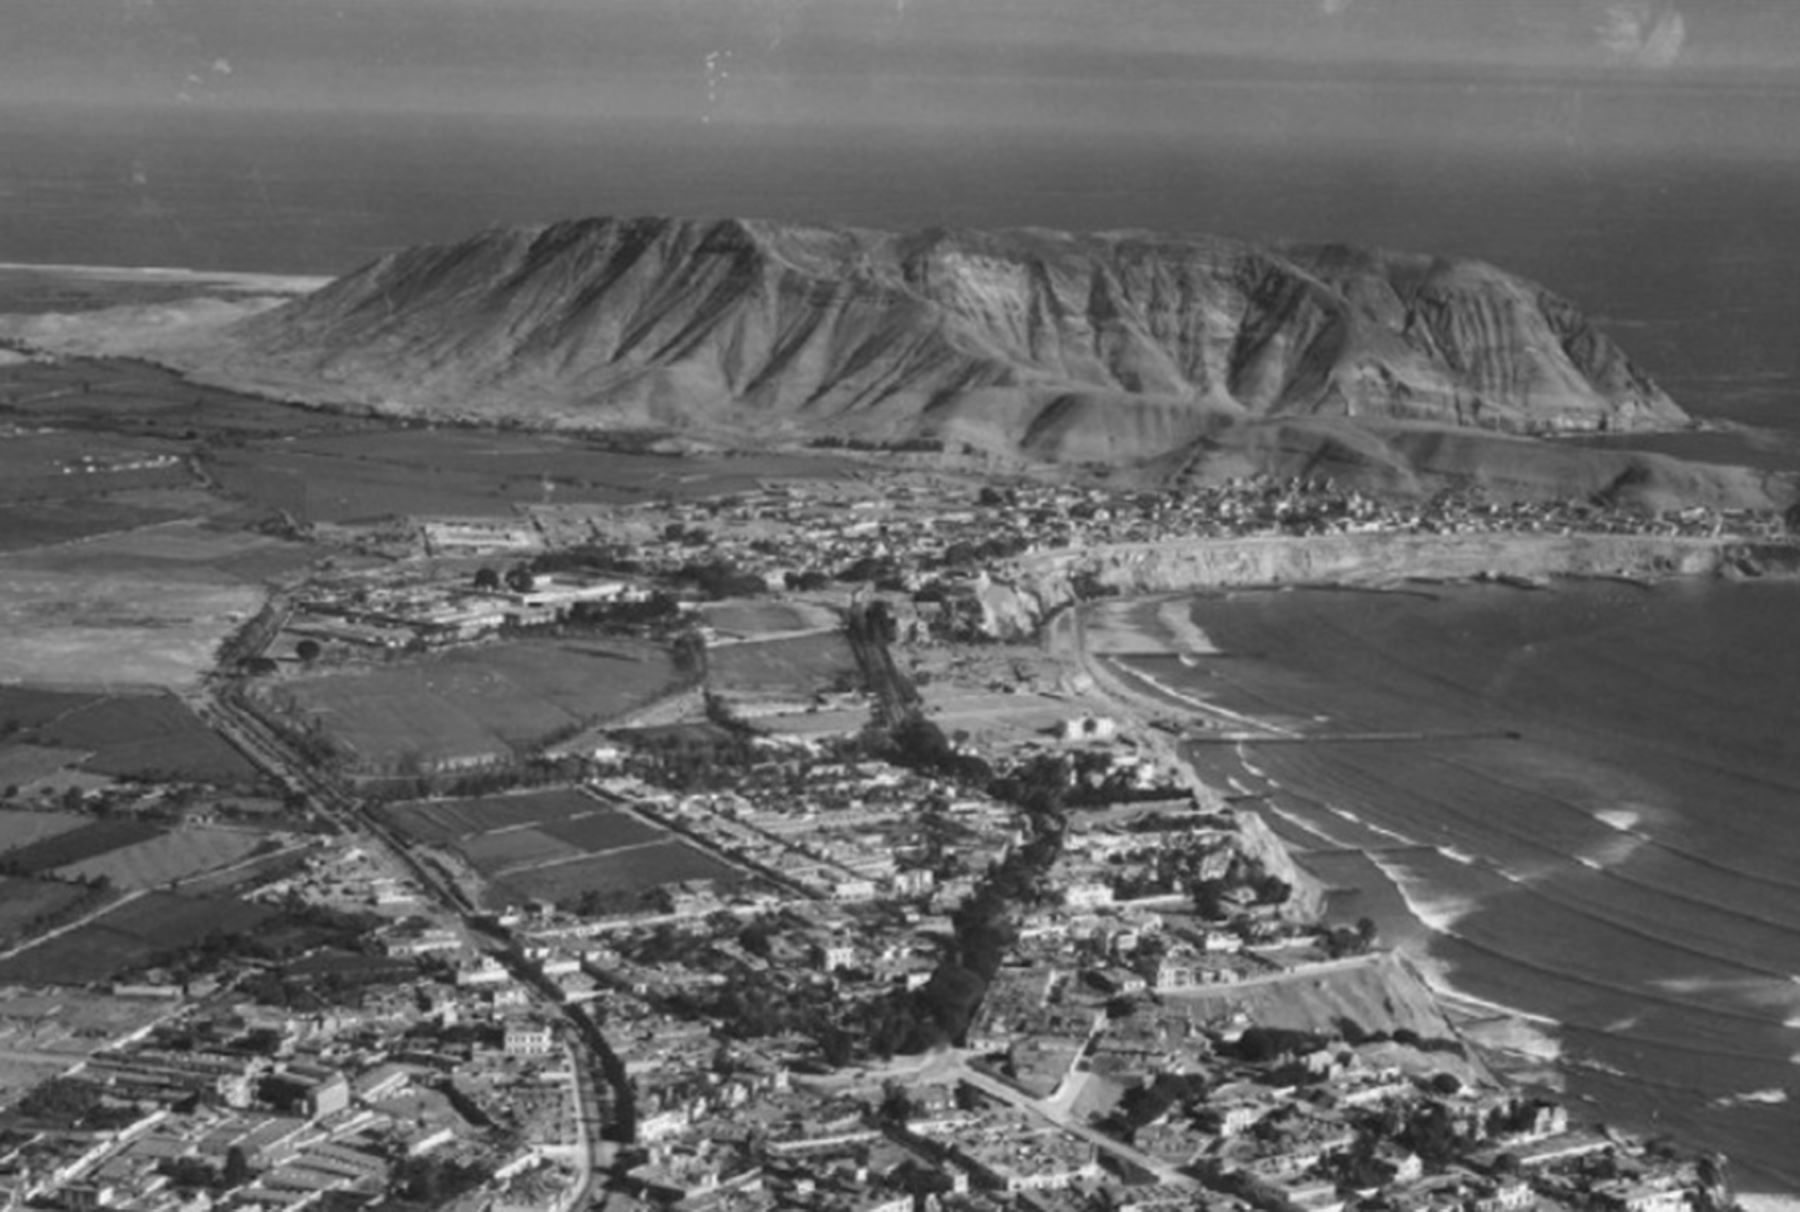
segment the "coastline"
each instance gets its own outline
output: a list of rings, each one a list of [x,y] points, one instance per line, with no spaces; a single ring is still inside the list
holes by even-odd
[[[1593,1116],[1606,1106],[1606,1119],[1625,1125],[1638,1124],[1638,1114],[1596,1103],[1586,1088],[1594,1084],[1582,1066],[1594,1063],[1566,1052],[1568,1026],[1550,1014],[1529,1012],[1500,999],[1459,988],[1449,962],[1437,962],[1429,950],[1434,906],[1417,902],[1420,891],[1374,861],[1385,857],[1350,843],[1340,855],[1323,842],[1315,861],[1322,866],[1307,873],[1325,895],[1356,897],[1354,913],[1370,908],[1360,876],[1365,873],[1382,885],[1376,898],[1395,910],[1401,905],[1421,930],[1407,937],[1389,937],[1389,946],[1410,964],[1416,976],[1470,1048],[1507,1084],[1558,1092]],[[1123,668],[1129,656],[1178,655],[1171,634],[1151,644],[1158,594],[1142,599],[1109,599],[1059,610],[1044,626],[1045,649],[1069,663],[1077,688],[1100,707],[1128,720],[1199,787],[1208,801],[1238,806],[1255,800],[1255,812],[1275,808],[1253,772],[1221,782],[1219,769],[1202,775],[1211,753],[1193,754],[1168,731],[1170,720],[1211,715],[1192,711],[1186,694],[1161,695],[1133,681]],[[1276,811],[1277,844],[1306,871],[1308,843],[1291,836],[1288,822]],[[1754,1169],[1739,1176],[1754,1190],[1788,1190],[1774,1174]],[[1123,622],[1132,647],[1124,652],[1103,633],[1109,616]],[[1217,746],[1222,764],[1243,760],[1241,745]],[[1790,1206],[1786,1195],[1770,1195],[1763,1207],[1773,1211]],[[1654,1131],[1648,1119],[1631,1131]]]

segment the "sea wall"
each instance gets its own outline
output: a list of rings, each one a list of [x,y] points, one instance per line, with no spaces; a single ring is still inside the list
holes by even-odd
[[[1411,579],[1463,579],[1481,577],[1623,576],[1638,579],[1716,575],[1733,568],[1751,572],[1751,546],[1719,539],[1623,535],[1556,535],[1486,533],[1446,535],[1342,535],[1179,540],[1073,548],[1023,557],[983,588],[982,599],[992,632],[1004,636],[1028,635],[1056,609],[1095,592],[1131,596],[1203,589],[1294,584],[1384,585]],[[1755,567],[1775,570],[1777,551],[1800,571],[1800,550],[1756,547]]]

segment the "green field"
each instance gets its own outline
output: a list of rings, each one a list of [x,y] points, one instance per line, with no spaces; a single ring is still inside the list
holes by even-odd
[[[495,881],[495,887],[510,903],[521,904],[534,900],[569,901],[589,892],[618,895],[640,894],[670,883],[706,879],[727,883],[742,881],[742,873],[683,841],[673,838],[664,842],[632,847],[609,854],[515,872]]]
[[[249,932],[277,915],[275,909],[221,897],[195,897],[153,892],[134,900],[49,942],[0,960],[0,983],[59,985],[82,985],[108,981],[142,968],[213,935]]]
[[[95,755],[82,766],[97,773],[148,779],[161,777],[234,786],[254,782],[257,771],[243,756],[197,718],[179,699],[168,695],[125,695],[117,696],[59,695],[64,707],[33,728],[34,737],[55,745],[92,751]],[[51,700],[35,692],[18,692],[22,711],[35,712]],[[8,693],[0,690],[0,717],[11,711]]]
[[[835,614],[827,609],[809,604],[765,599],[745,599],[703,604],[700,613],[705,622],[723,634],[753,636],[823,628],[834,628],[839,624]]]
[[[741,873],[663,829],[571,788],[470,800],[423,801],[386,807],[381,814],[397,829],[420,844],[444,846],[459,853],[507,903],[523,903],[532,899],[573,900],[590,891],[630,896],[669,883],[692,879],[741,880]]]
[[[193,441],[209,435],[278,436],[372,428],[378,423],[301,408],[192,382],[166,369],[136,360],[71,358],[51,363],[24,363],[0,367],[0,399],[23,423],[67,426],[89,432],[101,427],[118,433]],[[0,282],[0,297],[10,290],[10,282]]]
[[[0,810],[0,854],[76,830],[92,823],[93,817],[77,813]]]
[[[6,870],[25,875],[42,874],[83,862],[160,837],[164,830],[159,826],[128,818],[90,820],[77,828],[56,834],[6,852],[0,859]]]
[[[626,453],[568,435],[396,426],[364,433],[310,437],[278,445],[256,444],[208,451],[205,469],[225,490],[242,499],[318,522],[356,522],[415,515],[511,516],[515,503],[619,503],[649,496],[691,498],[743,490],[768,477],[838,477],[852,464],[834,458],[781,455],[698,458]]]
[[[128,490],[185,486],[193,482],[191,470],[181,461],[154,467],[132,468],[130,464],[179,458],[187,451],[178,443],[85,432],[39,431],[8,435],[0,445],[0,500],[66,500],[93,497]]]
[[[185,828],[62,866],[55,873],[65,879],[107,878],[113,886],[122,890],[155,888],[239,862],[268,840],[266,836],[247,831],[213,828]]]
[[[388,823],[411,838],[425,844],[439,844],[459,838],[526,824],[535,824],[598,811],[608,811],[599,801],[571,787],[501,796],[466,799],[422,801],[387,806],[379,810]]]
[[[833,687],[862,684],[859,670],[847,639],[837,632],[786,639],[723,645],[708,650],[708,685],[725,692],[808,696]]]
[[[130,501],[96,497],[0,502],[0,552],[23,550],[171,521],[184,516],[175,506],[187,497],[182,493],[134,494]],[[148,503],[166,497],[168,505]]]
[[[495,760],[531,748],[554,735],[620,716],[657,698],[675,684],[675,671],[667,653],[657,646],[628,641],[584,642],[531,640],[507,642],[451,651],[366,671],[329,673],[287,682],[269,692],[275,710],[299,721],[315,721],[358,769],[373,772]]]
[[[46,917],[68,910],[99,894],[75,884],[0,875],[0,944],[8,944],[41,927]]]

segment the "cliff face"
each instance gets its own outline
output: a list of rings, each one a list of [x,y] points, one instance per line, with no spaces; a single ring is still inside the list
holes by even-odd
[[[1018,606],[1008,619],[1042,618],[1058,606],[1076,600],[1075,578],[1089,579],[1126,597],[1201,589],[1296,584],[1392,584],[1411,578],[1465,579],[1494,573],[1531,578],[1550,576],[1623,576],[1645,578],[1715,574],[1727,564],[1731,547],[1720,540],[1628,535],[1528,535],[1496,533],[1447,536],[1340,535],[1297,538],[1255,538],[1109,546],[1053,553],[1021,559],[1009,590]]]
[[[1316,416],[1443,423],[1509,432],[1666,427],[1685,421],[1678,408],[1565,301],[1487,265],[1329,247],[1256,247],[1198,236],[1040,231],[894,233],[732,221],[598,219],[483,234],[457,245],[413,249],[382,259],[302,299],[237,326],[224,357],[245,376],[285,391],[442,414],[803,436],[830,432],[883,440],[927,435],[1040,459],[1140,460],[1163,454],[1250,419]]]

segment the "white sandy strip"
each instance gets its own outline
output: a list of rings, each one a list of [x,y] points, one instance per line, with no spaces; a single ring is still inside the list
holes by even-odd
[[[306,293],[319,289],[333,280],[330,276],[286,275],[216,271],[202,271],[173,267],[115,267],[50,263],[44,264],[0,262],[0,271],[21,271],[53,273],[68,277],[79,277],[121,281],[163,282],[226,287],[257,293]]]
[[[1163,695],[1190,707],[1197,713],[1227,720],[1248,731],[1295,737],[1300,734],[1291,729],[1216,705],[1172,687],[1149,673],[1115,661],[1112,666],[1118,672],[1138,680],[1154,688]]]

